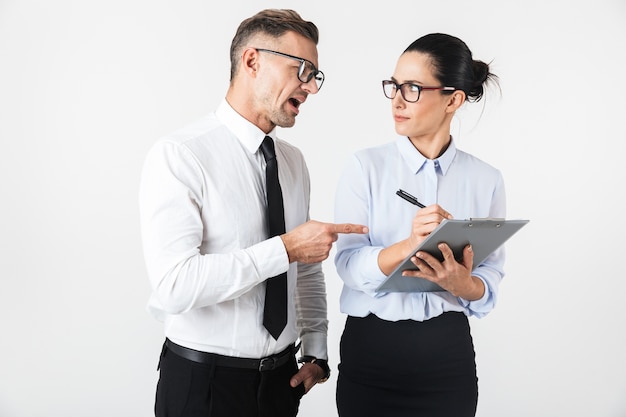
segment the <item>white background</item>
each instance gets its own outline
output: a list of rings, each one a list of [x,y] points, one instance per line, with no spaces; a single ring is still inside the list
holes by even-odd
[[[452,128],[459,147],[502,169],[506,183],[510,218],[528,218],[532,221],[507,244],[508,258],[498,306],[485,319],[470,319],[477,353],[480,417],[626,417],[624,223],[624,118],[626,114],[626,4],[623,0],[569,1],[462,1],[326,2],[170,0],[0,0],[0,417],[87,416],[151,416],[157,375],[156,366],[163,338],[161,325],[144,311],[149,292],[139,236],[137,198],[140,169],[146,152],[156,139],[210,112],[224,96],[228,82],[230,41],[240,21],[265,7],[291,7],[320,28],[319,62],[328,79],[319,95],[308,98],[294,128],[278,132],[304,152],[312,177],[312,218],[332,222],[335,184],[348,156],[357,149],[394,140],[389,102],[383,96],[379,81],[392,75],[398,55],[417,37],[436,30],[459,36],[500,76],[502,93],[489,89],[485,102],[469,105],[459,112]],[[336,378],[339,340],[345,318],[339,311],[338,300],[341,284],[332,262],[334,251],[324,265],[328,285],[331,364]],[[303,398],[300,416],[335,416],[335,377]]]

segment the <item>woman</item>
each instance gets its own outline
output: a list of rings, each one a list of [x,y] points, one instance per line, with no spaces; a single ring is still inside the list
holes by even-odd
[[[412,275],[433,281],[447,291],[420,293],[377,293],[376,288],[444,218],[505,217],[505,192],[501,173],[492,166],[456,148],[450,133],[451,120],[462,104],[481,100],[487,83],[498,81],[485,62],[474,60],[464,41],[450,35],[435,33],[421,37],[411,44],[398,59],[393,78],[382,82],[385,96],[391,100],[397,138],[394,142],[355,153],[340,179],[336,197],[336,222],[358,222],[369,227],[369,234],[341,236],[338,241],[335,264],[344,284],[340,302],[342,312],[348,314],[340,346],[341,360],[337,385],[337,406],[341,417],[372,415],[407,416],[475,416],[478,392],[474,349],[467,316],[482,317],[494,307],[499,283],[503,277],[504,251],[500,248],[472,271],[472,247],[465,247],[462,261],[455,260],[448,245],[439,245],[444,258],[443,262],[421,251],[412,259],[418,270],[404,272],[408,280]],[[400,189],[417,198],[420,208],[395,194]]]

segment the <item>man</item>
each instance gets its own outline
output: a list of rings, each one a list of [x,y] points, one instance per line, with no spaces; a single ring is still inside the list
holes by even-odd
[[[146,264],[153,292],[147,308],[164,323],[166,339],[160,359],[155,408],[156,416],[259,416],[276,417],[296,415],[302,394],[329,377],[326,340],[327,327],[325,282],[320,262],[327,258],[338,233],[365,233],[368,229],[361,225],[324,223],[309,220],[309,174],[300,150],[276,137],[275,127],[292,127],[304,101],[321,88],[325,75],[317,69],[318,28],[291,10],[268,9],[242,21],[231,43],[231,77],[228,92],[216,111],[205,118],[158,141],[146,156],[140,187],[140,214]],[[286,311],[277,328],[265,323],[264,315],[283,303],[264,299],[270,295],[270,282],[281,282]],[[278,164],[279,185],[275,187],[270,165]],[[303,365],[299,368],[295,357],[300,339]],[[275,229],[277,212],[283,231]],[[286,271],[286,284],[279,279]]]

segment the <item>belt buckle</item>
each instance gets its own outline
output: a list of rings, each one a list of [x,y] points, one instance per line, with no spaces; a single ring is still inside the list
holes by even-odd
[[[272,370],[276,367],[276,363],[277,361],[275,357],[268,357],[260,360],[259,367],[258,369],[260,372]]]

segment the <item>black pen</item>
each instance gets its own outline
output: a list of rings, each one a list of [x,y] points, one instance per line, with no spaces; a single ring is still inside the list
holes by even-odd
[[[395,193],[399,196],[412,204],[417,206],[421,208],[425,208],[425,206],[421,203],[413,196],[405,191],[401,189],[400,189]]]

